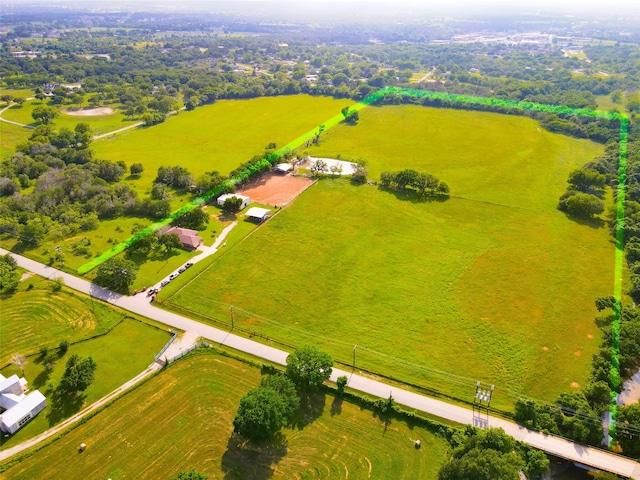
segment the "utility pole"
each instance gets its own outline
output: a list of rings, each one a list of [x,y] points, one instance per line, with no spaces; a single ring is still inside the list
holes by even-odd
[[[232,304],[229,308],[230,312],[231,326],[231,330],[235,329],[234,328],[234,317],[233,312],[233,308]]]

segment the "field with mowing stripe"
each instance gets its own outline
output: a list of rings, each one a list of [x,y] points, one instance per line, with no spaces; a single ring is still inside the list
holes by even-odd
[[[37,353],[41,346],[56,348],[62,339],[71,342],[108,332],[123,317],[120,313],[99,302],[93,302],[93,309],[89,298],[75,293],[71,290],[66,288],[55,294],[51,294],[51,283],[38,276],[31,276],[20,283],[16,292],[11,295],[0,298],[0,308],[2,319],[0,323],[0,366],[8,364],[13,353],[28,355]]]
[[[192,468],[207,475],[209,479],[235,479],[346,478],[355,479],[378,478],[408,478],[435,479],[440,465],[444,460],[447,443],[424,428],[393,419],[386,425],[370,411],[323,394],[314,397],[313,410],[304,411],[293,427],[284,429],[276,441],[260,451],[254,448],[242,449],[232,439],[232,423],[240,398],[260,382],[260,371],[242,362],[213,354],[203,353],[176,363],[87,422],[33,456],[10,468],[4,475],[8,479],[58,478],[73,479],[99,478],[126,479],[167,479]],[[80,455],[77,450],[80,443],[86,443],[87,449]],[[412,446],[415,439],[423,441],[419,451]]]
[[[132,183],[132,187],[139,190],[150,188],[160,166],[180,165],[187,168],[196,178],[204,172],[215,170],[225,175],[255,155],[262,154],[269,143],[274,142],[280,147],[302,134],[316,127],[325,120],[337,114],[349,101],[323,97],[298,95],[281,97],[264,97],[247,100],[223,100],[168,119],[165,123],[146,129],[139,129],[96,142],[93,146],[97,157],[114,161],[123,160],[128,164],[142,162],[145,169],[140,179]]]
[[[233,305],[237,327],[292,345],[314,343],[349,365],[353,360],[353,345],[357,345],[357,366],[468,399],[472,398],[477,378],[496,384],[495,405],[509,407],[519,394],[547,400],[587,380],[591,358],[601,339],[595,320],[594,298],[612,293],[614,249],[607,227],[597,222],[587,225],[572,221],[555,208],[570,171],[601,153],[601,145],[544,132],[530,119],[485,113],[437,110],[420,107],[385,107],[365,110],[357,127],[340,126],[328,133],[319,151],[365,158],[374,177],[381,171],[409,168],[432,173],[451,185],[452,197],[446,201],[418,202],[413,196],[368,185],[354,187],[345,180],[322,180],[186,286],[163,301],[218,319],[227,319],[229,305]]]
[[[33,277],[25,281],[34,283],[33,290],[24,291],[22,285],[17,293],[2,301],[0,305],[2,313],[2,359],[16,352],[26,354],[28,362],[24,368],[24,375],[31,389],[39,389],[47,398],[47,408],[11,437],[0,437],[0,449],[10,447],[41,433],[99,399],[145,370],[170,337],[166,330],[154,327],[127,316],[96,300],[92,302],[88,297],[70,292],[65,286],[59,293],[51,294],[48,282]],[[67,360],[73,353],[85,357],[91,355],[97,364],[94,383],[82,394],[71,398],[59,394],[56,390],[64,371]],[[72,342],[66,354],[62,355],[55,347],[50,350],[55,360],[53,371],[48,375],[45,370],[42,357],[37,352],[41,345],[56,347],[64,338]],[[14,365],[6,365],[0,371],[5,377],[15,374],[22,376],[23,372]]]

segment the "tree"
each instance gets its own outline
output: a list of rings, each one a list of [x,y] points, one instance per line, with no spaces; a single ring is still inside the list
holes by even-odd
[[[359,118],[359,114],[356,110],[352,110],[348,107],[346,107],[341,110],[341,112],[346,122],[350,124],[354,125],[358,122]]]
[[[70,345],[68,340],[62,340],[59,344],[58,349],[61,355],[65,355],[67,353],[69,346]]]
[[[204,211],[200,208],[196,208],[180,217],[174,221],[174,225],[183,228],[187,228],[195,230],[199,230],[203,229],[205,225],[209,223],[209,215]]]
[[[59,111],[55,107],[51,107],[43,105],[34,108],[32,112],[32,117],[35,121],[40,122],[43,124],[48,124],[52,122],[56,118],[59,116]]]
[[[604,202],[594,195],[578,192],[566,199],[565,203],[567,212],[574,216],[587,219],[591,219],[595,216],[604,212]]]
[[[190,470],[185,472],[181,472],[176,476],[171,478],[173,479],[170,480],[208,480],[207,476],[201,473],[196,472],[194,468]]]
[[[241,399],[239,407],[233,422],[234,427],[234,431],[247,438],[254,440],[262,440],[267,439],[286,424],[288,407],[282,396],[275,390],[271,387],[259,387],[249,392]]]
[[[222,210],[227,214],[235,213],[239,211],[242,205],[243,201],[241,198],[233,196],[235,197],[230,197],[225,200],[222,206]]]
[[[570,173],[568,181],[570,188],[577,190],[584,193],[589,193],[600,192],[605,187],[606,181],[606,176],[592,169],[577,169]]]
[[[329,354],[322,352],[313,346],[304,346],[296,350],[287,357],[286,362],[287,363],[286,372],[287,376],[300,388],[312,391],[319,389],[323,382],[329,378],[332,372],[333,360]]]
[[[12,100],[18,105],[22,105],[26,100],[25,98],[21,97],[16,97]]]
[[[342,395],[344,392],[348,382],[348,378],[345,376],[341,376],[337,378],[337,387],[338,395]]]
[[[132,163],[129,168],[131,176],[132,175],[139,175],[144,171],[144,167],[142,163]]]
[[[280,373],[277,373],[263,378],[261,382],[261,387],[266,387],[274,389],[283,399],[285,406],[285,416],[287,420],[290,420],[298,409],[300,405],[300,399],[297,394],[294,383],[286,376]]]
[[[25,356],[21,354],[17,353],[13,353],[11,357],[11,363],[21,370],[22,372],[23,377],[24,375],[24,369],[28,362]]]
[[[94,375],[97,365],[91,356],[83,359],[75,354],[68,359],[65,370],[59,385],[60,389],[68,393],[71,393],[84,391],[90,386],[94,379]]]
[[[519,470],[522,463],[515,453],[505,454],[489,449],[490,450],[473,449],[466,454],[461,459],[453,458],[447,463],[443,465],[438,473],[438,480],[519,480]]]
[[[138,267],[134,262],[124,259],[115,257],[107,260],[98,267],[95,279],[96,284],[103,286],[122,293],[127,293],[129,288],[136,279]]]
[[[319,175],[324,173],[328,171],[328,166],[326,162],[322,159],[318,159],[311,163],[312,164],[310,168],[316,175]]]
[[[629,456],[640,457],[640,431],[637,430],[640,426],[640,403],[636,403],[628,406],[623,407],[618,410],[617,438],[625,454]]]
[[[14,258],[9,254],[0,256],[0,292],[5,293],[14,291],[17,287],[20,280],[20,274],[17,268],[17,264]]]
[[[410,169],[406,169],[399,172],[395,175],[395,182],[399,188],[403,189],[410,185],[414,185],[418,179],[419,175],[417,171]]]
[[[158,244],[164,247],[166,252],[170,252],[176,248],[181,248],[183,245],[178,234],[176,232],[171,234],[163,234],[158,237]]]
[[[351,176],[351,181],[355,184],[364,184],[367,179],[367,171],[363,165],[358,164],[354,164],[354,170]]]
[[[43,224],[39,219],[35,219],[28,220],[26,224],[22,225],[20,228],[20,242],[25,244],[29,244],[35,246],[39,245],[44,239],[47,233],[46,227]]]

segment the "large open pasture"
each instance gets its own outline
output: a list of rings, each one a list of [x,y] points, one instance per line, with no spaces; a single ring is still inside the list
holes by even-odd
[[[115,161],[123,160],[128,164],[139,162],[146,168],[140,179],[132,183],[133,189],[150,188],[160,166],[180,165],[187,168],[196,177],[207,171],[218,171],[225,175],[255,155],[262,154],[266,146],[273,142],[280,146],[317,126],[328,118],[338,113],[349,101],[323,97],[297,96],[265,97],[246,100],[225,100],[168,118],[165,123],[149,128],[142,128],[95,142],[96,157]]]
[[[57,293],[51,293],[50,282],[32,277],[25,282],[33,281],[34,287],[28,291],[22,284],[16,294],[2,300],[0,306],[2,313],[2,358],[4,367],[0,371],[5,377],[14,374],[23,375],[23,371],[13,364],[6,365],[6,357],[14,353],[26,354],[27,363],[24,367],[24,375],[31,389],[39,389],[47,398],[47,407],[34,419],[12,436],[0,438],[0,448],[6,448],[39,434],[99,399],[145,370],[170,337],[165,330],[151,326],[128,316],[98,301],[70,291],[65,287]],[[91,355],[97,364],[94,383],[82,394],[71,399],[56,390],[68,359],[73,353],[85,357]],[[39,346],[48,346],[55,361],[53,371],[47,375],[42,357],[38,352]],[[64,355],[56,348],[61,340],[67,340],[72,343]]]
[[[447,442],[424,428],[393,419],[386,423],[367,410],[322,393],[314,397],[310,408],[304,408],[292,426],[284,429],[269,446],[241,448],[232,438],[232,422],[241,397],[260,383],[260,370],[244,363],[218,355],[204,353],[178,362],[59,440],[3,473],[7,479],[59,478],[72,479],[100,478],[123,479],[167,479],[192,468],[207,475],[209,479],[237,479],[344,478],[355,479],[378,478],[410,478],[435,479],[446,452]],[[422,449],[416,450],[412,444],[415,439],[421,439]],[[88,445],[84,453],[77,453],[80,442]]]
[[[603,152],[600,145],[545,132],[531,119],[484,113],[399,106],[367,109],[356,127],[340,125],[327,134],[315,154],[330,156],[340,152],[343,158],[365,158],[373,178],[382,171],[410,168],[434,174],[451,186],[452,197],[446,201],[418,202],[413,196],[368,185],[354,187],[345,180],[323,179],[248,238],[212,264],[209,269],[167,299],[167,303],[199,312],[204,317],[227,319],[229,305],[235,306],[236,326],[288,344],[314,343],[349,365],[356,345],[356,366],[471,399],[477,378],[497,385],[496,405],[508,407],[519,394],[547,400],[587,380],[591,357],[600,342],[594,299],[612,292],[614,250],[608,229],[602,223],[581,224],[571,220],[555,208],[570,171]]]

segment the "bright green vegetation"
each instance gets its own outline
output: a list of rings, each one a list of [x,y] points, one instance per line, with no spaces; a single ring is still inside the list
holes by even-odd
[[[68,108],[76,108],[64,106],[61,110],[60,116],[55,119],[53,123],[57,129],[64,127],[72,129],[79,123],[86,123],[90,125],[93,131],[94,135],[104,134],[127,126],[135,123],[139,120],[132,120],[126,119],[114,106],[114,113],[106,115],[88,116],[70,115],[63,112]],[[31,115],[34,108],[44,104],[38,100],[26,101],[22,106],[13,106],[3,113],[3,118],[16,122],[35,126],[36,124]]]
[[[105,335],[71,345],[63,357],[54,349],[53,354],[57,359],[52,373],[47,375],[41,358],[37,355],[27,357],[28,363],[25,368],[24,375],[31,389],[39,389],[47,398],[47,408],[14,435],[8,438],[2,438],[2,449],[17,444],[46,430],[104,396],[143,371],[154,361],[154,355],[159,352],[170,338],[166,331],[151,326],[120,314],[121,322]],[[56,388],[63,374],[67,360],[74,353],[84,358],[91,355],[97,364],[94,383],[82,394],[74,399],[63,397],[56,393]],[[18,368],[12,365],[1,370],[2,375],[23,374]],[[107,307],[100,309],[98,301],[94,301],[95,315]],[[81,313],[86,316],[90,306],[90,300]],[[66,300],[68,294],[62,293]],[[45,330],[48,325],[41,324]]]
[[[587,380],[591,356],[597,349],[601,336],[593,321],[595,297],[612,294],[614,252],[608,229],[599,223],[588,225],[573,222],[556,209],[557,199],[564,190],[568,172],[603,152],[600,145],[545,132],[533,120],[487,113],[441,110],[418,107],[375,107],[364,111],[357,127],[339,126],[329,132],[315,154],[330,156],[340,152],[343,158],[365,158],[374,179],[381,171],[413,168],[431,173],[449,184],[453,197],[443,202],[422,203],[407,194],[385,191],[369,185],[354,187],[344,180],[323,180],[186,286],[167,301],[215,319],[228,318],[228,305],[234,305],[236,325],[291,345],[314,344],[345,363],[352,364],[353,344],[357,344],[357,366],[471,399],[477,378],[497,385],[496,404],[508,408],[520,393],[547,401]]]
[[[15,148],[16,144],[28,138],[31,134],[32,130],[28,128],[6,123],[7,122],[0,122],[0,159],[3,159],[8,156],[12,156],[15,152]]]
[[[21,282],[15,293],[0,297],[0,308],[2,320],[0,324],[0,365],[5,366],[10,362],[11,355],[15,353],[26,355],[36,354],[41,346],[55,348],[63,339],[72,342],[106,333],[122,319],[122,314],[98,301],[92,303],[88,297],[76,293],[70,289],[64,288],[55,294],[50,291],[52,283],[38,276],[30,276]]]
[[[139,129],[97,142],[92,146],[96,152],[96,157],[115,161],[124,160],[128,165],[135,162],[143,163],[145,170],[139,179],[132,183],[133,188],[150,188],[160,166],[180,165],[187,168],[196,178],[204,172],[216,170],[225,175],[255,155],[262,154],[269,143],[274,142],[281,146],[298,135],[310,130],[337,113],[347,104],[353,103],[348,100],[338,100],[328,97],[314,97],[302,95],[279,97],[265,97],[248,100],[226,100],[169,118],[166,122],[146,129]]]
[[[387,425],[370,411],[323,394],[313,397],[313,409],[303,411],[306,421],[299,418],[295,427],[288,428],[262,451],[251,447],[243,451],[231,437],[233,419],[241,397],[260,383],[259,370],[244,363],[214,354],[202,354],[180,361],[51,445],[4,472],[7,479],[49,478],[85,479],[89,477],[118,479],[135,478],[167,479],[192,468],[207,475],[209,479],[320,478],[410,478],[435,479],[447,449],[447,442],[424,428],[393,419]],[[419,451],[412,446],[415,439],[421,439],[422,447]],[[86,443],[87,449],[80,455],[77,451],[79,443]]]

